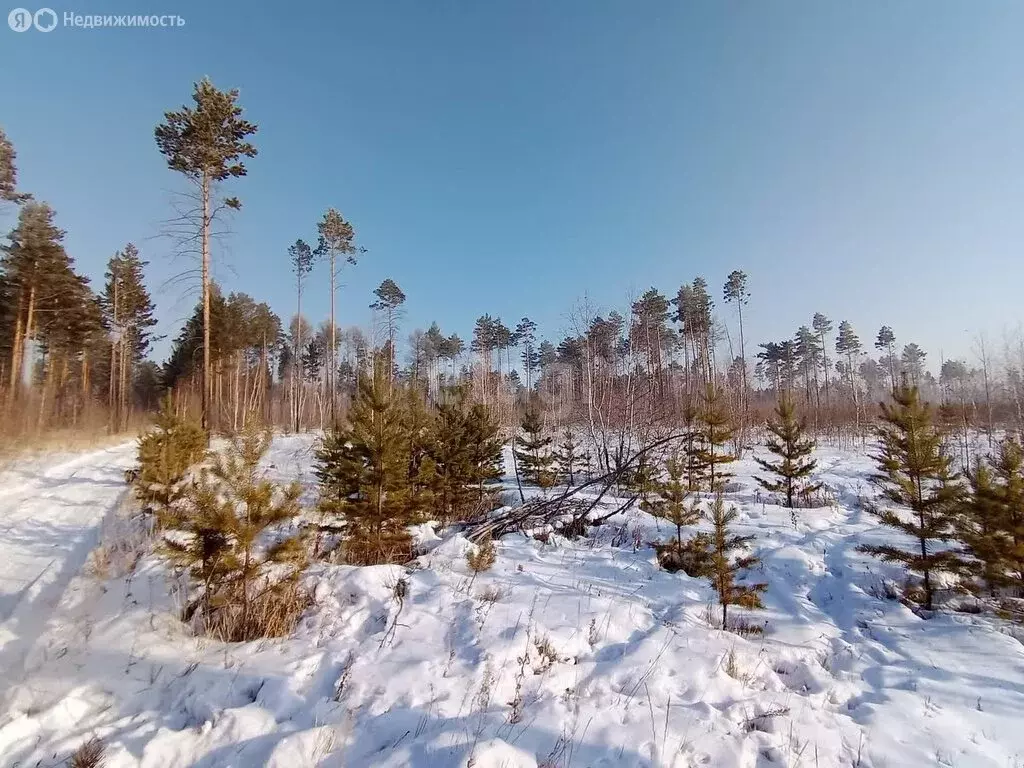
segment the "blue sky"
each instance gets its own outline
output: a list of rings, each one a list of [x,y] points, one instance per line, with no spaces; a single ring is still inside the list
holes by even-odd
[[[727,272],[740,267],[750,274],[749,342],[787,337],[816,311],[851,321],[867,343],[882,323],[938,357],[969,354],[971,333],[986,331],[993,340],[1020,323],[1024,263],[1024,4],[1009,2],[720,2],[560,0],[338,3],[278,5],[143,0],[135,3],[79,2],[53,8],[78,13],[177,13],[187,25],[169,29],[58,29],[48,34],[0,29],[0,121],[17,148],[23,188],[54,205],[80,268],[98,279],[110,254],[132,240],[149,260],[164,333],[173,336],[194,300],[162,282],[188,265],[168,260],[169,244],[157,237],[178,180],[167,170],[151,135],[163,112],[188,102],[193,81],[207,74],[221,88],[238,87],[248,117],[260,125],[249,176],[234,186],[245,207],[232,223],[233,235],[215,254],[215,274],[228,290],[246,291],[287,317],[294,301],[285,249],[298,237],[314,240],[316,221],[334,205],[354,224],[367,256],[345,276],[339,299],[339,322],[368,324],[372,289],[388,276],[408,294],[405,331],[434,321],[468,339],[474,319],[485,311],[511,322],[529,314],[551,338],[568,329],[567,312],[585,293],[600,309],[619,308],[652,284],[669,294],[699,274],[719,293]],[[305,306],[314,320],[326,315],[328,292],[319,278],[312,283]]]

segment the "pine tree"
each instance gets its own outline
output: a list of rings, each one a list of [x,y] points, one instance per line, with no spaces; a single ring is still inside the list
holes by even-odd
[[[895,342],[895,336],[893,330],[888,326],[882,326],[878,332],[874,346],[881,352],[885,353],[884,361],[889,373],[890,383],[892,391],[896,391],[896,374],[894,348]]]
[[[978,562],[977,571],[993,596],[997,588],[1009,586],[1024,587],[1024,452],[1019,443],[1008,437],[1000,443],[997,453],[984,462],[979,460],[970,476],[971,493],[964,506],[964,514],[961,524],[961,537],[970,553]]]
[[[385,329],[389,343],[390,354],[389,361],[389,370],[394,367],[394,345],[398,319],[402,312],[400,308],[406,300],[406,296],[397,284],[390,278],[384,280],[374,292],[378,300],[371,304],[370,308],[383,313]]]
[[[276,599],[275,591],[295,578],[304,563],[304,549],[298,536],[285,536],[267,548],[260,545],[270,530],[293,519],[299,512],[300,485],[296,482],[283,489],[261,475],[258,467],[271,442],[271,432],[261,430],[253,419],[249,419],[240,435],[232,437],[226,451],[215,455],[212,466],[201,470],[198,482],[188,490],[187,511],[180,518],[178,533],[164,537],[166,550],[173,561],[188,570],[200,593],[185,612],[188,619],[198,610],[208,629],[224,635],[229,641],[245,641],[268,635],[272,625],[267,620],[280,617],[287,607]],[[280,566],[288,567],[287,575],[282,576]],[[278,630],[287,631],[291,626],[277,626]]]
[[[486,408],[480,404],[469,405],[465,387],[457,387],[449,390],[438,407],[427,451],[433,465],[433,499],[439,518],[445,523],[471,515],[484,500],[488,486],[500,480],[502,472],[502,446],[497,425]]]
[[[827,351],[828,347],[826,338],[832,331],[833,325],[831,320],[826,316],[821,313],[815,313],[812,319],[812,328],[817,334],[820,342],[822,366],[826,399],[826,404],[830,402],[829,385],[829,373],[830,369]]]
[[[330,355],[327,367],[327,381],[330,398],[331,425],[336,423],[336,385],[337,351],[335,304],[337,289],[338,259],[343,257],[345,263],[352,265],[356,264],[358,254],[365,253],[365,249],[356,245],[354,227],[335,209],[330,207],[318,224],[318,244],[315,252],[318,257],[327,259],[329,264],[330,308],[330,316],[329,320],[330,336],[328,348]]]
[[[180,511],[179,505],[186,491],[184,484],[188,470],[202,460],[206,452],[206,437],[201,427],[178,415],[169,394],[162,400],[160,410],[155,418],[153,428],[140,437],[137,456],[139,467],[134,491],[140,502],[154,511],[159,527],[173,527],[177,524]]]
[[[711,555],[712,585],[718,593],[722,612],[722,629],[728,629],[727,616],[728,606],[733,605],[749,608],[762,608],[760,596],[767,588],[766,583],[744,584],[737,584],[736,579],[740,571],[747,570],[756,565],[760,561],[755,556],[747,555],[734,559],[731,554],[754,538],[750,536],[737,536],[730,533],[729,526],[735,520],[737,513],[734,507],[726,508],[722,494],[718,492],[712,505],[711,516],[713,531],[711,538]]]
[[[118,252],[108,261],[104,290],[98,299],[103,315],[103,324],[109,336],[108,400],[114,423],[119,429],[127,418],[130,389],[136,367],[142,362],[149,347],[152,334],[151,329],[157,322],[154,316],[154,306],[144,282],[144,267],[149,263],[142,260],[135,246],[129,242],[122,252]]]
[[[635,463],[619,475],[619,484],[637,494],[642,506],[647,503],[656,492],[658,487],[659,468],[647,452],[642,452]],[[620,458],[625,459],[625,454],[616,457],[618,462]]]
[[[820,483],[811,483],[806,480],[816,468],[816,461],[809,458],[816,446],[815,441],[806,436],[806,421],[797,418],[794,404],[789,396],[781,395],[775,410],[776,418],[767,420],[767,429],[774,436],[767,441],[768,450],[780,459],[774,462],[755,457],[755,461],[765,470],[776,475],[778,480],[755,478],[761,487],[772,493],[784,493],[787,507],[793,510],[796,497],[805,497],[817,491],[822,487]]]
[[[750,293],[747,287],[748,277],[742,270],[734,270],[729,275],[723,289],[725,303],[735,302],[737,306],[739,322],[741,371],[742,369],[741,383],[743,395],[744,411],[746,407],[747,379],[743,317],[742,309],[749,301]]]
[[[900,563],[911,571],[922,575],[925,607],[931,610],[935,588],[932,579],[933,573],[958,570],[962,564],[958,551],[938,548],[954,536],[955,517],[963,493],[950,468],[950,458],[943,452],[941,435],[934,425],[929,407],[921,402],[916,387],[901,387],[893,395],[893,404],[882,403],[882,422],[876,429],[881,448],[875,457],[879,470],[872,478],[879,485],[886,500],[900,507],[909,508],[912,514],[909,520],[897,510],[887,509],[873,511],[881,523],[914,538],[918,545],[911,551],[894,545],[862,546],[860,550],[888,562]]]
[[[434,467],[433,496],[438,519],[446,523],[458,518],[468,509],[473,492],[470,486],[474,479],[469,438],[469,429],[465,391],[461,388],[450,391],[438,406],[434,422],[434,427],[428,449]]]
[[[525,413],[519,428],[525,433],[525,437],[517,437],[516,444],[522,448],[515,447],[514,452],[524,479],[529,483],[542,488],[550,487],[554,481],[551,469],[555,458],[548,449],[554,440],[550,436],[545,436],[539,413],[530,407]]]
[[[303,380],[302,365],[303,336],[302,317],[302,299],[304,284],[313,267],[313,252],[309,245],[299,238],[288,250],[290,262],[296,278],[296,289],[297,305],[296,318],[300,319],[296,326],[296,333],[292,340],[292,356],[296,364],[296,369],[290,376],[291,385],[290,390],[291,397],[292,417],[294,424],[294,430],[297,434],[300,429],[300,415],[301,399],[300,392]]]
[[[576,436],[571,429],[567,427],[562,436],[562,441],[552,453],[560,474],[567,482],[570,488],[575,485],[575,479],[584,462],[584,452],[580,450],[580,444]]]
[[[837,354],[845,356],[846,360],[842,367],[850,387],[855,413],[855,427],[859,432],[860,422],[860,414],[858,390],[856,383],[857,366],[853,363],[861,353],[862,347],[861,342],[850,323],[845,320],[840,322],[835,347]]]
[[[900,360],[902,373],[909,379],[909,383],[914,386],[919,386],[924,377],[924,363],[927,353],[915,343],[911,343],[904,346]]]
[[[818,376],[821,361],[822,351],[818,335],[805,325],[798,328],[794,339],[796,358],[803,373],[806,399],[808,403],[812,403],[812,393],[817,394]],[[817,414],[818,399],[814,399],[815,413]]]
[[[682,550],[682,528],[698,523],[701,516],[699,499],[689,503],[691,493],[685,481],[685,460],[677,453],[670,456],[664,463],[665,479],[656,481],[654,487],[657,495],[642,504],[642,508],[650,514],[663,519],[675,526],[677,534],[675,541],[676,548]]]
[[[19,209],[18,224],[9,237],[9,242],[2,247],[3,253],[0,264],[13,311],[8,384],[10,395],[8,406],[13,405],[20,391],[20,383],[24,380],[28,343],[43,336],[46,325],[60,323],[60,311],[67,308],[65,298],[78,292],[80,286],[73,285],[79,278],[72,272],[71,261],[63,247],[64,232],[54,225],[54,212],[46,203],[30,202]]]
[[[523,346],[521,358],[526,374],[526,384],[528,392],[533,390],[533,372],[538,368],[540,363],[536,337],[537,324],[524,316],[517,325],[514,334],[517,342]]]
[[[0,129],[0,201],[4,201],[16,203],[21,203],[29,199],[28,195],[22,194],[17,191],[17,178],[16,155],[13,145],[2,129]]]
[[[330,504],[321,510],[340,515],[344,522],[345,557],[351,563],[363,565],[407,561],[412,554],[412,543],[407,527],[410,519],[408,474],[409,470],[409,446],[401,400],[390,386],[385,360],[379,356],[375,359],[372,375],[362,378],[348,416],[350,426],[336,429],[317,453],[318,475],[321,479],[321,501],[327,498]]]
[[[970,494],[964,505],[964,516],[960,523],[960,538],[965,545],[968,553],[976,559],[978,565],[973,568],[983,580],[990,593],[994,596],[997,588],[1006,584],[1006,574],[1007,556],[1010,542],[1002,530],[1004,510],[1000,494],[990,466],[982,461],[978,461],[969,476]]]
[[[697,446],[695,455],[700,471],[706,475],[709,491],[714,492],[720,491],[731,474],[721,466],[733,462],[736,457],[721,450],[726,443],[733,438],[734,430],[722,389],[709,384],[706,390],[701,405],[696,414],[696,424]]]
[[[476,486],[478,503],[483,502],[489,488],[500,482],[503,472],[503,441],[501,440],[499,427],[488,408],[477,402],[470,407],[467,417],[466,442],[469,448],[469,456],[471,471],[470,482]]]
[[[212,392],[211,345],[211,319],[210,236],[216,212],[221,206],[237,210],[242,206],[237,197],[228,197],[220,203],[213,200],[214,185],[227,179],[245,176],[247,171],[243,158],[255,157],[258,150],[246,139],[257,131],[257,126],[242,118],[242,108],[237,105],[238,90],[219,91],[208,78],[194,85],[194,108],[183,106],[179,111],[165,113],[165,122],[155,127],[155,138],[159,151],[165,156],[169,169],[181,174],[197,188],[195,229],[190,234],[201,242],[201,279],[203,312],[202,425],[205,430],[210,431],[210,401]]]
[[[429,519],[434,508],[433,491],[435,484],[435,464],[430,455],[430,449],[434,434],[434,414],[426,405],[423,392],[413,383],[403,388],[394,388],[401,400],[401,408],[403,416],[403,429],[406,442],[408,499],[410,519],[414,522],[420,522]]]

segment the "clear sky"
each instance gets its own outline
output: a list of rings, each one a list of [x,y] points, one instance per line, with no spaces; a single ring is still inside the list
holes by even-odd
[[[969,353],[971,333],[984,330],[994,339],[1021,322],[1024,284],[1024,4],[1007,0],[915,2],[692,2],[688,0],[517,0],[276,4],[169,0],[114,3],[80,0],[51,7],[62,12],[180,14],[187,25],[168,29],[57,29],[50,33],[0,31],[0,122],[16,145],[23,188],[55,206],[70,251],[84,272],[98,279],[108,257],[128,240],[140,245],[157,286],[186,265],[168,261],[169,243],[154,237],[169,214],[168,192],[181,186],[154,146],[153,129],[165,111],[189,101],[193,81],[207,74],[221,88],[238,87],[247,117],[260,125],[249,176],[233,187],[244,202],[229,241],[215,252],[215,274],[227,290],[246,291],[288,317],[294,302],[286,249],[298,237],[315,240],[315,223],[329,205],[343,211],[370,252],[346,276],[339,297],[339,323],[369,323],[371,291],[385,276],[394,278],[409,296],[403,331],[435,321],[468,339],[475,318],[486,311],[511,323],[529,314],[551,338],[567,329],[567,310],[586,293],[599,308],[624,308],[629,297],[653,285],[669,294],[698,274],[706,277],[718,297],[728,271],[747,270],[753,294],[747,317],[750,343],[789,336],[816,311],[851,322],[868,344],[882,323],[937,357]],[[194,299],[167,285],[156,291],[162,332],[173,336]],[[306,302],[312,320],[326,316],[326,283],[316,279]]]

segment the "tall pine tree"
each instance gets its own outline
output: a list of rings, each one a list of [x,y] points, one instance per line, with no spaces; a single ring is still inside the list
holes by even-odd
[[[153,315],[154,307],[144,281],[144,267],[148,264],[141,259],[135,246],[129,242],[123,251],[117,253],[108,261],[104,289],[99,299],[109,343],[108,402],[114,424],[120,428],[125,423],[130,402],[129,396],[135,369],[144,358],[150,345],[151,329],[157,322]]]
[[[211,298],[210,247],[212,226],[218,210],[225,207],[237,210],[242,206],[237,196],[218,201],[214,199],[216,184],[225,180],[244,176],[248,173],[243,159],[255,157],[258,151],[247,139],[258,130],[256,125],[242,118],[242,108],[237,104],[238,90],[220,91],[207,78],[194,85],[193,98],[194,108],[183,106],[180,110],[165,113],[165,121],[154,129],[156,143],[170,170],[180,173],[195,187],[194,208],[184,218],[189,231],[184,235],[199,241],[201,248],[202,327],[203,331],[202,404],[202,426],[207,431],[211,430],[210,413],[212,392],[211,345]]]

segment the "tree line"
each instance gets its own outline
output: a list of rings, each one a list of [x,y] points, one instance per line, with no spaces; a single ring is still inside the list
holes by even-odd
[[[268,423],[295,430],[332,427],[341,421],[378,353],[386,357],[388,381],[415,382],[434,403],[445,388],[465,384],[472,400],[490,407],[506,432],[519,418],[526,403],[535,397],[544,426],[584,425],[592,440],[605,442],[595,459],[604,465],[639,433],[690,420],[708,386],[721,390],[738,419],[734,450],[747,443],[781,393],[793,396],[817,433],[841,440],[863,437],[865,425],[880,416],[875,403],[904,383],[917,387],[926,400],[942,404],[942,418],[959,428],[962,457],[969,462],[969,433],[983,427],[991,444],[997,426],[1024,426],[1024,338],[1009,342],[1000,350],[978,337],[974,362],[941,360],[937,377],[926,367],[927,353],[913,341],[900,344],[892,328],[882,325],[873,340],[874,358],[850,322],[816,313],[788,339],[764,342],[749,351],[743,312],[754,296],[747,273],[733,269],[722,284],[720,313],[710,284],[699,275],[669,294],[650,287],[623,311],[602,311],[583,300],[570,311],[569,334],[545,340],[529,316],[510,323],[488,313],[478,317],[468,340],[434,325],[401,333],[407,295],[393,278],[384,280],[367,303],[376,313],[372,330],[338,326],[338,275],[368,252],[357,242],[355,226],[330,207],[315,224],[315,237],[298,239],[281,254],[295,280],[295,312],[283,318],[264,302],[240,293],[226,293],[210,276],[215,224],[225,211],[241,209],[241,199],[225,188],[248,175],[248,161],[257,156],[257,124],[246,119],[236,90],[221,91],[207,79],[195,84],[192,104],[167,112],[153,134],[168,168],[185,180],[169,229],[179,247],[197,257],[202,296],[160,368],[147,358],[155,323],[153,301],[145,282],[146,262],[132,243],[110,258],[101,289],[76,270],[52,208],[19,191],[13,144],[0,133],[0,200],[18,213],[0,262],[0,378],[5,411],[35,429],[102,421],[114,430],[124,428],[137,412],[152,409],[160,391],[173,391],[180,408],[196,408],[206,431],[239,429],[244,414],[257,410]],[[302,313],[310,275],[318,263],[327,269],[330,315],[316,327]]]

